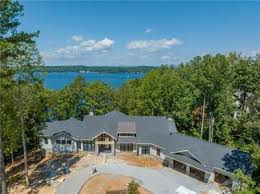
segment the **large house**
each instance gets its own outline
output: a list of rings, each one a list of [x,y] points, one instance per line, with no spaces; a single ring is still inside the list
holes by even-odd
[[[113,111],[101,116],[90,115],[86,116],[82,121],[73,118],[62,121],[47,122],[44,130],[42,131],[43,137],[41,144],[42,148],[49,152],[92,152],[97,154],[104,153],[110,153],[114,155],[121,152],[132,152],[138,155],[150,155],[162,160],[165,165],[187,174],[205,182],[210,182],[231,183],[232,172],[237,168],[240,168],[247,172],[250,172],[250,159],[249,155],[236,149],[232,149],[215,143],[209,143],[203,140],[178,133],[173,119],[162,116],[129,116],[117,111]]]

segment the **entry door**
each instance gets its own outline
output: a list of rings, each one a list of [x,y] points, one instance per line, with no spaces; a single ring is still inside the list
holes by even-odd
[[[103,144],[105,145],[100,145],[99,150],[99,152],[111,152],[111,145],[107,145]]]
[[[160,156],[160,149],[159,148],[155,148],[157,149],[156,152],[157,156]]]

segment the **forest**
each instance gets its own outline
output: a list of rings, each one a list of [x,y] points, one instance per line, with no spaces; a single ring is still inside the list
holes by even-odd
[[[68,119],[72,117],[79,119],[90,112],[100,115],[116,109],[130,115],[161,115],[173,117],[179,132],[200,138],[210,142],[214,142],[231,147],[235,147],[251,154],[254,171],[251,177],[246,175],[239,169],[235,175],[241,184],[235,193],[242,194],[252,194],[260,192],[260,113],[260,55],[248,57],[235,53],[198,56],[185,63],[174,66],[164,65],[150,71],[141,79],[127,81],[117,90],[102,82],[89,83],[82,77],[77,77],[72,83],[61,90],[49,90],[43,86],[44,72],[44,63],[39,53],[36,42],[39,32],[29,33],[17,30],[20,24],[19,18],[23,13],[23,7],[16,1],[5,0],[0,2],[0,143],[0,176],[2,193],[6,194],[8,185],[12,178],[5,175],[5,164],[9,163],[22,154],[24,159],[24,177],[26,185],[30,184],[28,173],[27,155],[30,150],[38,149],[41,130],[47,121]]]

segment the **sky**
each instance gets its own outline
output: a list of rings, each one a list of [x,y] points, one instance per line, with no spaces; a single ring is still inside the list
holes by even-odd
[[[40,31],[40,35],[37,39],[37,44],[46,65],[55,65],[124,66],[149,65],[156,66],[163,64],[169,64],[176,65],[189,60],[196,56],[202,56],[206,54],[237,52],[247,56],[252,56],[260,51],[260,2],[222,2],[193,1],[177,2],[150,2],[146,1],[120,2],[52,1],[22,1],[24,8],[24,15],[21,19],[21,24],[20,29],[29,32]]]

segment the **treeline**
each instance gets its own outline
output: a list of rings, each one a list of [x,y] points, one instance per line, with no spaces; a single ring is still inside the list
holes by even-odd
[[[82,72],[80,71],[89,72],[108,73],[146,73],[157,67],[149,66],[44,66],[42,69],[42,71],[51,72]]]

